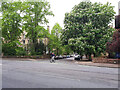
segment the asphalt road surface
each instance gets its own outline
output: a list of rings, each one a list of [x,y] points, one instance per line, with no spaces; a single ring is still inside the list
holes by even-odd
[[[60,59],[62,60],[56,60],[56,63],[50,63],[49,60],[33,61],[26,61],[8,60],[2,60],[2,88],[118,88],[118,69],[116,68],[114,68],[99,67],[91,66],[79,65],[76,63],[71,62],[73,61],[65,60],[67,61]]]

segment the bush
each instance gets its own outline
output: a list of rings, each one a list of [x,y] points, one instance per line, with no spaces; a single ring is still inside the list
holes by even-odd
[[[35,46],[36,46],[35,49],[35,55],[42,55],[46,49],[42,41],[41,40],[39,44],[38,42]]]
[[[25,50],[23,49],[25,48],[19,47],[17,48],[16,49],[16,55],[19,56],[23,56],[27,55]]]
[[[22,56],[26,55],[26,51],[21,47],[19,47],[15,44],[17,43],[11,42],[13,43],[4,43],[2,46],[2,51],[4,54],[4,56]]]
[[[2,52],[3,52],[5,56],[15,56],[16,55],[16,51],[15,48],[16,50],[16,45],[12,43],[6,43],[2,45]]]

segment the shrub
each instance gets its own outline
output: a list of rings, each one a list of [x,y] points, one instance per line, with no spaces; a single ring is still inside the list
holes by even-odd
[[[25,56],[26,55],[26,51],[23,49],[25,48],[19,47],[17,48],[16,49],[16,55],[19,56]]]
[[[13,43],[6,43],[2,45],[2,52],[3,52],[5,56],[12,56],[16,55],[16,51],[15,48],[16,50],[16,45]]]

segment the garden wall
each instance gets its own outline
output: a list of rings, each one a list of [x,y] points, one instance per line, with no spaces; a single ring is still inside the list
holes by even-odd
[[[40,55],[42,56],[38,55],[36,56],[2,56],[2,58],[26,58],[39,59],[46,59],[50,58],[50,55]]]
[[[114,59],[102,58],[93,58],[92,62],[93,61],[95,63],[107,63],[116,64],[120,64],[120,59]]]

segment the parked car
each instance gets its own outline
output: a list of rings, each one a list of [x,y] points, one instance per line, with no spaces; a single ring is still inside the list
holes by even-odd
[[[74,60],[80,60],[81,56],[80,58],[80,55],[75,55],[74,58]]]
[[[59,55],[60,56],[55,56],[55,60],[62,59],[63,59],[63,56]]]
[[[60,54],[59,59],[63,59],[63,55],[62,57]]]
[[[67,58],[67,56],[65,55],[63,55],[63,58]]]
[[[70,55],[67,55],[67,58],[70,58]]]
[[[120,53],[116,53],[115,58],[119,58],[120,60]]]
[[[70,57],[74,57],[74,55],[70,55]]]

